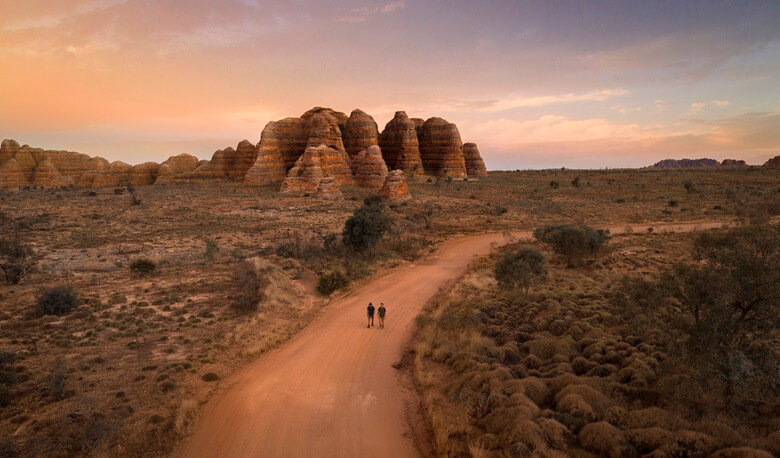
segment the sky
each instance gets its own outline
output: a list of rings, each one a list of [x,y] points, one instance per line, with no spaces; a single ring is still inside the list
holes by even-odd
[[[477,142],[489,169],[642,167],[666,158],[738,158],[757,165],[780,153],[780,1],[676,1],[668,0],[612,1],[332,0],[0,0],[0,137],[44,148],[73,150],[131,163],[159,161],[184,151],[206,159],[216,150],[246,139],[256,143],[267,121],[299,115],[313,106],[326,106],[348,113],[357,107],[373,115],[381,130],[397,109],[415,117],[441,116],[458,125],[463,141]]]

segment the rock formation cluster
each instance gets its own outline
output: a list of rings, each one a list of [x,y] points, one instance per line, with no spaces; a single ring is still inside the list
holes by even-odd
[[[405,112],[399,110],[380,133],[376,121],[368,114],[357,108],[348,115],[328,108],[316,107],[297,117],[292,117],[268,123],[263,130],[258,145],[244,139],[237,146],[217,150],[209,160],[199,160],[190,154],[180,154],[169,158],[161,164],[151,162],[133,165],[118,161],[110,163],[105,159],[67,151],[51,151],[19,145],[15,140],[4,140],[0,148],[0,188],[49,187],[75,186],[79,187],[140,186],[199,181],[231,181],[254,185],[281,184],[281,192],[309,194],[326,199],[339,199],[342,186],[353,185],[374,190],[392,201],[401,201],[411,198],[406,178],[419,175],[460,178],[486,176],[485,165],[475,144],[462,142],[457,127],[441,118],[409,118]]]
[[[763,167],[768,168],[776,169],[780,169],[780,155],[774,157],[770,159],[765,163],[764,162]]]

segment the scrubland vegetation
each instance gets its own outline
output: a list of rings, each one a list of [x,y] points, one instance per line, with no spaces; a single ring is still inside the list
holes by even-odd
[[[777,317],[780,310],[780,226],[764,222],[723,230],[684,234],[630,233],[614,237],[585,265],[573,266],[567,253],[536,241],[509,245],[473,263],[468,273],[453,290],[437,298],[418,320],[414,368],[437,455],[447,456],[720,456],[776,456],[780,451],[780,398],[777,393],[778,355]],[[507,264],[513,267],[515,283],[507,282]],[[535,252],[532,262],[509,262]],[[534,283],[519,281],[533,273]],[[550,260],[543,269],[537,264],[543,258]],[[515,293],[518,285],[529,290],[523,294]]]
[[[30,190],[0,193],[0,409],[0,456],[157,456],[169,453],[174,443],[190,432],[201,407],[228,374],[301,330],[331,298],[383,271],[420,259],[444,239],[459,235],[559,225],[558,232],[575,234],[571,260],[553,239],[512,246],[479,262],[437,312],[421,319],[418,369],[439,452],[457,454],[538,450],[515,444],[536,444],[548,451],[582,449],[644,451],[631,431],[645,430],[647,443],[682,443],[748,446],[777,453],[770,445],[777,426],[767,392],[750,390],[743,367],[760,364],[752,337],[775,338],[772,330],[740,327],[734,340],[719,342],[736,361],[730,405],[715,406],[720,393],[701,386],[701,371],[666,372],[669,367],[686,368],[688,328],[670,325],[653,333],[651,323],[670,316],[666,300],[688,290],[667,290],[641,314],[618,308],[618,290],[629,298],[636,284],[622,280],[625,273],[644,273],[644,281],[656,286],[675,262],[692,260],[690,237],[645,233],[614,237],[600,250],[601,234],[582,229],[620,222],[719,220],[778,213],[777,171],[749,169],[708,171],[556,171],[496,173],[479,181],[423,180],[410,184],[415,200],[399,205],[385,205],[359,189],[345,189],[346,200],[331,202],[279,195],[277,187],[251,188],[226,184],[83,190]],[[725,261],[700,251],[701,261],[720,265]],[[725,321],[703,318],[702,332]],[[745,417],[747,411],[758,412],[765,423]],[[594,445],[606,435],[618,445]],[[451,385],[442,383],[444,373],[457,375]],[[496,261],[506,255],[506,266],[497,270]],[[732,269],[737,279],[746,266]]]

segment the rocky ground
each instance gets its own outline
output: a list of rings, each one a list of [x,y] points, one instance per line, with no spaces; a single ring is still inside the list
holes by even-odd
[[[345,264],[290,252],[312,244],[321,247],[328,234],[339,234],[347,217],[373,191],[352,187],[342,188],[343,199],[327,200],[279,195],[278,186],[249,187],[229,182],[138,187],[139,205],[121,188],[7,191],[0,194],[0,233],[34,247],[37,269],[16,285],[0,285],[0,351],[15,355],[7,365],[15,376],[8,404],[0,407],[0,428],[3,451],[24,456],[75,456],[100,451],[123,455],[163,454],[190,429],[200,406],[231,372],[264,351],[289,338],[315,316],[327,299],[314,291],[318,274],[344,268],[354,285],[370,274],[423,256],[432,244],[455,235],[531,228],[544,223],[585,222],[589,224],[726,219],[778,211],[778,171],[765,169],[723,169],[716,170],[503,172],[470,181],[417,177],[409,182],[413,200],[389,206],[395,227],[375,256]],[[270,281],[258,313],[240,316],[230,306],[238,289],[235,268],[249,259]],[[34,303],[42,288],[71,284],[82,298],[77,309],[62,318],[37,315]],[[150,258],[158,265],[154,273],[141,276],[132,273],[128,265],[138,258]],[[652,262],[654,248],[641,244],[624,247],[638,263]]]

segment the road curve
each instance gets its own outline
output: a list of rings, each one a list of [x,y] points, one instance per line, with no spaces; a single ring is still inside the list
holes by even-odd
[[[264,355],[227,379],[225,390],[206,404],[194,434],[176,450],[175,456],[188,457],[402,457],[417,455],[404,414],[403,393],[397,374],[391,365],[399,360],[402,347],[410,336],[414,319],[421,311],[424,304],[443,286],[462,275],[473,256],[488,253],[492,243],[502,244],[507,239],[501,233],[458,238],[442,243],[434,253],[419,264],[402,267],[365,285],[325,307],[321,315],[290,341]],[[658,232],[680,232],[718,227],[720,223],[633,224],[633,231],[644,231],[651,226]],[[365,311],[368,302],[384,302],[388,310],[386,329],[366,328]],[[612,233],[622,233],[627,225],[609,227]],[[515,238],[529,237],[531,232],[513,232]]]

